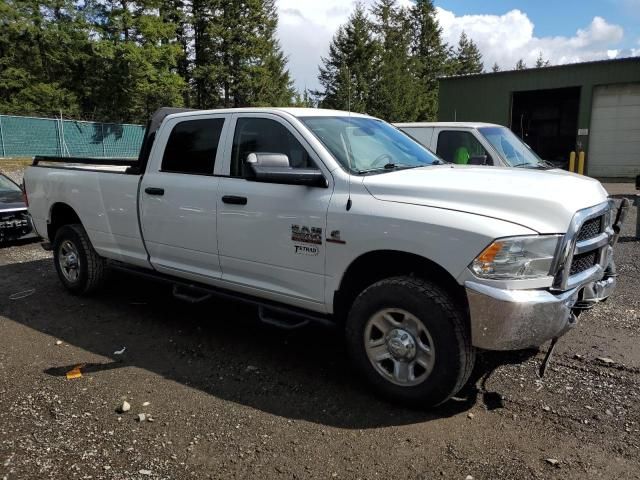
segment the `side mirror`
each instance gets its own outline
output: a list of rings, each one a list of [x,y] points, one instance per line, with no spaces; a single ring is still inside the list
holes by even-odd
[[[291,168],[288,156],[284,154],[274,153],[252,153],[247,156],[246,165],[248,168],[248,173],[247,180],[266,183],[272,183],[327,188],[328,184],[321,171],[317,169],[313,169]]]
[[[274,167],[290,167],[289,159],[287,155],[278,153],[251,153],[247,155],[246,163],[251,166]]]
[[[487,155],[474,155],[469,158],[468,164],[471,165],[476,165],[483,166],[488,164],[487,159],[488,161],[488,159]]]

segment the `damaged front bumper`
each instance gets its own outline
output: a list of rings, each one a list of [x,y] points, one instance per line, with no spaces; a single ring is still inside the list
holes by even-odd
[[[33,237],[35,237],[33,225],[31,218],[26,209],[14,209],[0,210],[0,244],[8,242]]]
[[[552,339],[561,336],[577,324],[577,315],[581,310],[590,308],[609,297],[616,288],[617,277],[613,255],[613,248],[618,238],[629,203],[624,199],[615,215],[615,220],[598,235],[589,239],[577,240],[577,234],[586,220],[597,218],[607,219],[614,210],[605,203],[577,212],[573,219],[568,233],[565,237],[563,247],[562,269],[558,270],[553,287],[549,289],[505,289],[470,279],[464,283],[466,289],[469,307],[472,343],[476,347],[491,350],[513,350],[539,346]],[[569,277],[569,266],[574,253],[578,253],[595,251],[599,260],[593,267]]]
[[[537,347],[554,338],[561,336],[577,324],[576,310],[588,308],[605,299],[612,293],[616,286],[616,274],[611,274],[602,279],[568,291],[556,294],[546,290],[509,290],[497,288],[470,281],[465,282],[469,306],[471,322],[472,344],[476,347],[489,350],[514,350],[532,347]]]

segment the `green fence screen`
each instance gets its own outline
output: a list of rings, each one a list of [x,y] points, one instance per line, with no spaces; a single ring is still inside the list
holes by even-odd
[[[79,157],[101,157],[136,158],[143,140],[144,132],[144,127],[139,125],[91,122],[82,121],[0,115],[0,157],[30,157],[36,155],[45,155]]]

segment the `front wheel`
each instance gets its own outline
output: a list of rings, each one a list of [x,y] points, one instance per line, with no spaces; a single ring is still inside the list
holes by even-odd
[[[100,287],[104,281],[107,273],[105,260],[96,253],[84,228],[80,224],[64,225],[56,232],[53,247],[54,263],[59,277],[64,286],[72,293],[77,295],[90,293]]]
[[[475,360],[475,350],[471,344],[468,327],[460,308],[446,292],[429,281],[412,277],[395,277],[380,281],[369,287],[358,296],[352,307],[347,320],[346,335],[349,350],[357,369],[379,393],[393,400],[415,406],[435,406],[444,402],[460,390],[470,376]]]

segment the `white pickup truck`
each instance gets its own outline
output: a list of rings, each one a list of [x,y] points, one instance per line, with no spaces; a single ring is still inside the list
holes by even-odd
[[[437,406],[460,390],[473,368],[476,349],[510,350],[538,346],[558,337],[576,324],[577,312],[607,298],[617,285],[612,253],[622,215],[598,181],[565,172],[506,168],[496,169],[446,163],[389,124],[365,115],[317,109],[253,109],[200,111],[159,110],[150,121],[139,159],[128,163],[104,160],[37,157],[24,176],[30,211],[39,234],[50,240],[60,281],[74,294],[90,293],[100,285],[109,269],[120,269],[172,283],[177,296],[195,301],[216,294],[256,303],[262,320],[290,327],[310,322],[332,323],[344,328],[349,351],[357,369],[379,393],[406,403]]]
[[[542,159],[525,143],[509,129],[501,125],[477,122],[415,122],[411,123],[396,123],[395,126],[446,161],[460,164],[548,169],[557,167],[552,163]]]

